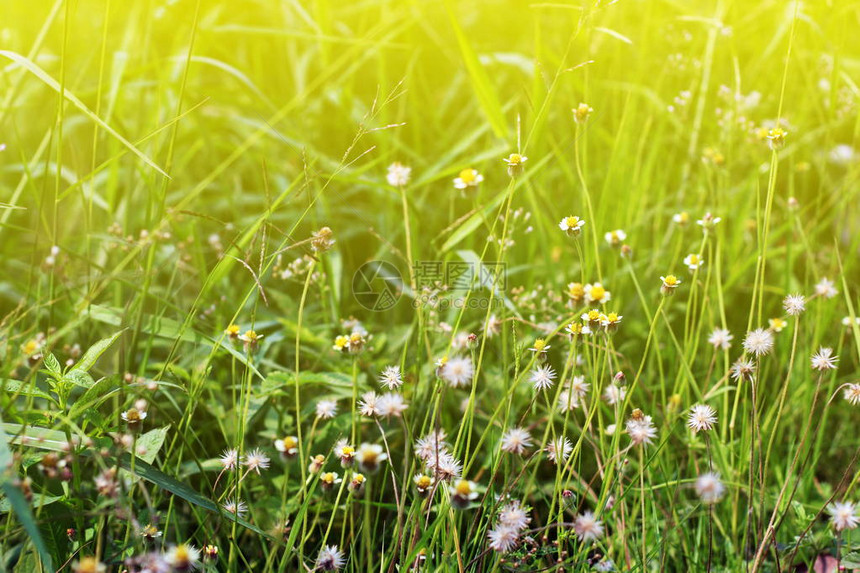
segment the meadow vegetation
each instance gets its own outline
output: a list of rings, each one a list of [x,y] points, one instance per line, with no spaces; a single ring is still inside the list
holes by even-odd
[[[418,0],[6,0],[0,11],[0,572],[345,571],[640,571],[787,572],[860,569],[859,503],[860,219],[860,3],[852,0],[625,0],[425,2]]]

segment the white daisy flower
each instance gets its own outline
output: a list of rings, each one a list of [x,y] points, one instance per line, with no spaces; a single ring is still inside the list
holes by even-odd
[[[533,385],[535,390],[540,391],[552,387],[557,374],[550,365],[541,365],[532,370],[530,377],[530,381]]]
[[[752,331],[748,332],[743,342],[743,346],[745,351],[756,356],[760,356],[768,354],[772,350],[774,343],[773,333],[769,330],[759,328]]]
[[[505,553],[516,547],[519,541],[519,532],[514,528],[500,524],[488,532],[489,547],[493,550],[500,553]]]
[[[712,504],[718,502],[723,496],[725,491],[725,487],[720,479],[720,475],[712,472],[708,472],[699,476],[695,483],[695,490],[701,501],[706,504]]]
[[[848,529],[853,529],[857,527],[859,521],[856,513],[855,504],[850,502],[832,502],[827,507],[827,511],[831,517],[830,521],[836,531],[840,531]]]
[[[559,436],[545,447],[545,451],[549,460],[557,465],[560,463],[566,462],[572,452],[573,448],[572,444],[569,439],[563,436]]]
[[[333,400],[324,399],[318,401],[316,405],[316,417],[323,419],[331,419],[336,415],[337,409],[337,403]]]
[[[476,170],[472,168],[466,168],[459,172],[458,177],[453,180],[454,187],[461,190],[477,187],[485,178]]]
[[[832,370],[837,368],[838,357],[833,355],[833,349],[826,347],[821,347],[811,358],[811,365],[812,369],[820,371]]]
[[[827,298],[834,298],[838,294],[838,290],[835,287],[834,282],[825,277],[824,276],[815,286],[815,290],[817,295]]]
[[[515,427],[506,431],[501,440],[501,450],[505,452],[520,455],[524,453],[526,449],[532,446],[532,439],[530,433],[523,428]]]
[[[338,571],[343,567],[346,561],[343,552],[339,550],[336,545],[323,546],[319,553],[316,562],[316,568],[321,571]]]
[[[605,233],[605,239],[611,247],[618,247],[626,240],[627,236],[625,231],[621,229],[617,229],[612,231]]]
[[[404,187],[409,183],[411,175],[411,168],[398,162],[394,162],[388,167],[387,176],[388,184],[394,187]]]
[[[396,365],[386,367],[381,374],[379,379],[380,383],[384,385],[391,390],[400,387],[403,383],[400,367]]]
[[[733,336],[729,330],[721,328],[715,328],[710,334],[708,338],[708,343],[712,345],[716,349],[728,350],[731,346],[731,341],[733,340]]]
[[[578,236],[581,232],[586,222],[577,216],[570,215],[564,218],[558,224],[559,228],[571,236]]]
[[[604,533],[604,528],[601,521],[597,520],[591,511],[587,511],[575,517],[574,526],[574,530],[579,540],[583,542],[594,541],[602,537]]]
[[[601,283],[595,283],[593,284],[586,284],[584,288],[586,302],[587,301],[591,303],[602,304],[611,300],[611,292],[607,290]]]
[[[256,448],[244,456],[243,465],[248,468],[248,471],[254,471],[259,475],[261,469],[264,470],[268,468],[270,463],[270,459],[263,451],[258,448]]]
[[[783,301],[783,307],[790,316],[797,316],[804,312],[805,308],[805,298],[802,294],[787,295]]]
[[[635,409],[626,423],[626,429],[628,434],[635,445],[649,445],[657,435],[657,431],[653,424],[651,416],[646,416],[640,409]]]
[[[684,258],[683,262],[688,268],[692,272],[698,270],[704,263],[704,258],[696,254],[689,254]]]
[[[457,357],[447,360],[439,369],[439,376],[444,380],[452,387],[463,387],[471,385],[474,374],[474,366],[470,357]]]
[[[697,404],[690,409],[687,426],[695,432],[710,431],[717,422],[717,416],[715,411],[711,406],[704,404]]]

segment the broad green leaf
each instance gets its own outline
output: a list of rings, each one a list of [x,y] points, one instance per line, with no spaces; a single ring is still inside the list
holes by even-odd
[[[117,461],[119,466],[171,493],[190,503],[208,510],[225,516],[225,519],[234,520],[240,525],[266,538],[272,538],[269,534],[243,519],[224,513],[215,502],[201,495],[186,484],[180,482],[157,469],[139,458],[134,459],[132,468],[132,457],[128,454],[124,454]]]
[[[136,445],[139,452],[141,448],[145,452],[136,457],[143,460],[150,464],[153,463],[163,444],[169,428],[170,427],[166,426],[161,428],[155,429],[145,433],[138,437]]]
[[[77,386],[85,388],[91,388],[96,383],[87,371],[72,369],[63,376],[63,381],[68,382]]]
[[[125,330],[120,330],[110,337],[97,342],[89,348],[81,359],[75,364],[70,372],[77,371],[89,371],[98,359],[117,339]]]
[[[49,570],[54,570],[53,560],[42,537],[38,526],[32,513],[30,506],[19,487],[12,482],[9,471],[0,473],[0,486],[11,508],[27,533],[36,549],[43,564]],[[0,430],[0,467],[5,468],[14,467],[12,455],[8,447],[9,440],[5,431]]]
[[[47,495],[49,496],[36,496],[33,500],[33,505],[36,507],[43,507],[54,503],[64,498],[61,496]],[[12,508],[10,500],[5,496],[0,498],[0,513],[8,513]]]
[[[58,375],[62,375],[62,368],[58,360],[52,353],[48,353],[44,359],[44,364],[47,369],[53,374]]]
[[[217,346],[230,354],[241,363],[251,369],[253,373],[261,379],[264,378],[254,364],[248,361],[245,355],[225,341],[220,343],[212,337],[203,334],[188,327],[183,327],[182,323],[168,318],[160,318],[156,321],[151,320],[151,316],[146,316],[141,331],[171,340],[179,339],[185,342],[202,345],[211,348]],[[123,313],[120,309],[98,305],[92,305],[89,309],[89,318],[115,326],[121,326]],[[157,323],[157,327],[149,327],[152,323]]]
[[[37,387],[34,382],[28,383],[16,380],[7,379],[2,381],[3,388],[7,393],[41,398],[53,401],[55,400],[51,395]]]
[[[103,378],[98,381],[87,389],[72,405],[69,412],[69,417],[74,420],[85,410],[97,407],[107,399],[120,387],[120,383],[117,377],[112,376]]]

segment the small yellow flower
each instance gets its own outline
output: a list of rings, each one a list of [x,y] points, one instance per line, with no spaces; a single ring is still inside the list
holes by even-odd
[[[584,291],[585,297],[588,302],[602,304],[611,301],[611,294],[601,283],[585,284]]]
[[[544,353],[551,348],[544,339],[536,339],[533,345],[529,350],[536,353],[540,354]]]
[[[320,482],[323,489],[329,489],[335,485],[342,482],[342,480],[336,472],[326,472],[320,475]]]
[[[255,349],[261,339],[265,336],[258,334],[253,330],[248,329],[244,334],[238,336],[238,339],[244,343],[246,350],[251,350]]]
[[[581,302],[585,296],[585,292],[584,287],[582,283],[572,282],[567,285],[567,295],[571,300],[572,302],[577,303]]]
[[[594,110],[588,104],[584,103],[580,103],[577,107],[572,110],[573,114],[574,120],[577,124],[584,124],[588,119],[590,115]]]
[[[670,274],[670,275],[660,277],[661,281],[662,281],[661,292],[664,296],[669,296],[673,295],[676,288],[681,284],[681,280],[674,275]]]
[[[602,326],[608,329],[617,328],[617,326],[621,321],[623,317],[614,312],[610,312],[612,313],[601,315],[600,321]]]
[[[355,332],[350,335],[347,347],[350,353],[356,353],[360,351],[364,346],[366,341],[364,337],[361,333]]]
[[[477,187],[484,179],[482,175],[475,169],[471,168],[460,170],[459,176],[453,180],[455,189],[465,189],[471,187]]]
[[[571,322],[566,328],[566,330],[570,335],[575,336],[586,334],[590,334],[590,329],[585,325],[578,322]]]
[[[622,229],[617,229],[612,231],[605,233],[605,239],[611,247],[618,247],[625,241],[627,237],[626,232]]]
[[[581,219],[577,216],[571,216],[564,217],[559,223],[559,228],[570,236],[577,236],[581,234],[582,227],[585,225],[585,220]]]
[[[769,145],[772,150],[778,150],[785,146],[785,140],[788,134],[787,131],[780,127],[774,127],[768,131],[767,136]]]
[[[770,318],[769,321],[770,330],[774,332],[781,332],[785,328],[787,324],[785,320],[781,318]]]
[[[704,258],[696,254],[690,254],[685,257],[683,263],[688,267],[691,272],[698,270],[704,263]]]
[[[705,163],[709,163],[715,166],[722,166],[725,162],[725,158],[723,154],[717,150],[711,147],[703,149],[703,160]]]
[[[598,309],[593,309],[581,315],[582,321],[587,324],[590,329],[593,330],[597,329],[600,325],[600,322],[602,313]]]
[[[691,219],[689,213],[685,211],[674,214],[673,217],[673,221],[680,226],[684,227],[688,225]]]
[[[509,176],[515,177],[521,174],[523,170],[523,164],[528,158],[518,153],[511,153],[508,158],[502,159],[506,162]]]
[[[240,327],[235,324],[230,324],[224,331],[227,336],[231,339],[237,339],[240,334]]]
[[[346,350],[349,343],[349,337],[344,335],[338,335],[335,339],[333,346],[332,345],[333,350],[337,351],[342,352]]]

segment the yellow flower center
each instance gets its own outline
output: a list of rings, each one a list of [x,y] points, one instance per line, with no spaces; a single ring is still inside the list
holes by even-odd
[[[468,168],[463,170],[459,173],[459,177],[463,183],[470,183],[474,182],[477,178],[477,170],[470,168]]]
[[[579,218],[576,216],[569,216],[571,217],[567,217],[566,222],[567,226],[573,228],[577,227],[579,222]]]
[[[431,483],[431,479],[429,476],[423,475],[419,477],[419,478],[416,482],[417,486],[422,489],[430,487]]]
[[[471,487],[470,483],[466,480],[459,480],[455,487],[456,492],[460,495],[465,496],[469,495],[471,492]]]
[[[669,275],[665,277],[663,282],[668,286],[673,286],[677,285],[679,281],[678,280],[676,276],[672,275]]]
[[[34,340],[29,340],[24,347],[24,352],[29,355],[35,353],[38,349],[38,343]]]
[[[335,477],[333,473],[331,472],[327,472],[321,476],[321,481],[327,484],[331,484],[335,481]]]
[[[519,154],[514,153],[509,156],[508,161],[510,164],[514,164],[515,165],[520,164],[522,161],[522,156]]]
[[[580,283],[570,283],[568,286],[568,295],[573,298],[582,298],[584,295],[584,286]]]
[[[240,331],[240,327],[238,325],[232,324],[226,329],[227,334],[232,335],[238,335]]]
[[[545,340],[541,339],[536,339],[538,340],[535,340],[533,348],[538,351],[539,351],[543,350],[546,346],[546,344]]]
[[[606,292],[602,286],[594,285],[591,290],[591,298],[594,300],[601,300],[604,296]]]
[[[346,457],[350,456],[354,453],[355,449],[351,446],[344,446],[341,450],[341,455],[342,457]]]
[[[140,421],[141,418],[138,410],[134,408],[130,408],[126,413],[126,420],[129,422],[135,422]]]
[[[588,312],[588,320],[593,321],[599,320],[600,316],[601,313],[597,310],[592,310]]]
[[[187,547],[183,545],[176,546],[175,553],[174,553],[176,561],[181,562],[186,562],[190,560],[190,554]]]
[[[785,322],[782,318],[774,318],[769,320],[770,324],[770,325],[773,330],[780,330],[785,327],[786,323]]]
[[[610,313],[607,317],[607,321],[611,323],[619,322],[619,318],[617,314],[617,313],[612,312],[614,313]]]
[[[352,481],[355,483],[363,483],[365,480],[365,476],[364,478],[363,474],[357,473],[358,474],[354,474]]]
[[[297,445],[297,439],[294,437],[290,436],[283,438],[283,443],[284,447],[288,450],[296,447]]]

